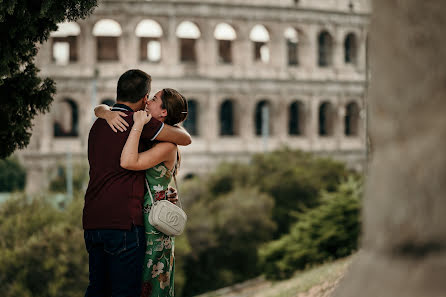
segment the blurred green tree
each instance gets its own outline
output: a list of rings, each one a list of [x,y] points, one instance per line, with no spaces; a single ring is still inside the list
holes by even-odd
[[[277,228],[274,234],[275,239],[288,232],[290,225],[296,221],[299,214],[319,205],[319,191],[335,191],[342,180],[353,173],[343,163],[327,158],[322,158],[310,153],[299,151],[294,151],[286,148],[272,153],[254,155],[250,164],[228,163],[221,164],[216,171],[208,176],[206,180],[211,195],[219,195],[231,191],[236,187],[258,188],[260,192],[266,193],[274,198],[275,204],[273,211],[273,221],[277,223]]]
[[[19,162],[16,158],[8,158],[0,161],[0,192],[10,192],[23,190],[25,186],[26,176],[26,170]]]
[[[260,249],[260,258],[267,278],[274,279],[280,279],[290,277],[292,273],[298,269],[302,269],[313,264],[332,260],[349,255],[358,248],[360,229],[360,198],[362,194],[362,183],[357,179],[350,177],[347,181],[342,183],[336,192],[323,192],[321,205],[301,215],[298,222],[291,227],[290,233],[283,236],[279,239],[266,244]]]
[[[37,198],[29,201],[22,195],[17,195],[0,206],[0,264],[0,295],[7,297],[51,297],[64,296],[73,297],[81,295],[85,290],[88,283],[88,261],[83,239],[83,232],[80,220],[81,216],[83,203],[82,199],[78,198],[65,210],[60,210],[54,207],[47,199]]]
[[[51,31],[57,30],[57,24],[64,21],[74,21],[80,18],[84,18],[92,12],[98,0],[13,0],[0,2],[0,30],[2,38],[0,50],[0,103],[2,107],[0,111],[0,124],[2,128],[0,134],[0,141],[2,145],[0,149],[0,158],[5,158],[19,148],[27,147],[31,135],[32,119],[39,113],[47,112],[52,101],[56,90],[54,82],[48,78],[42,79],[37,76],[38,70],[35,66],[33,60],[37,52],[38,44],[47,40]]]
[[[206,291],[215,289],[248,279],[259,274],[257,249],[263,242],[271,240],[275,225],[271,218],[271,214],[274,202],[271,197],[255,189],[243,188],[237,188],[227,194],[216,196],[209,196],[193,204],[188,211],[188,218],[187,234],[192,252],[186,259],[185,271],[187,278],[184,290],[184,296],[192,296]]]

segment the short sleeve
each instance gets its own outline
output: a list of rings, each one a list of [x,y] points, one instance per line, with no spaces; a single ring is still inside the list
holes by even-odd
[[[152,140],[156,138],[163,128],[164,127],[164,123],[152,117],[150,121],[145,125],[141,134],[141,139]]]

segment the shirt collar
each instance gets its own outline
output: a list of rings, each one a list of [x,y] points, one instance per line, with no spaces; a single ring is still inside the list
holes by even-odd
[[[124,104],[119,103],[115,103],[117,104],[114,104],[111,110],[114,111],[127,111],[134,112],[130,107]]]

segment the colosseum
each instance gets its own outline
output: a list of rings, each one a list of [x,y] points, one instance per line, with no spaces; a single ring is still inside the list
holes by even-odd
[[[28,172],[27,192],[35,192],[48,185],[49,173],[69,156],[74,160],[85,160],[89,130],[94,120],[93,107],[101,103],[114,104],[117,79],[125,70],[138,67],[153,76],[152,91],[167,87],[178,89],[189,99],[189,116],[184,126],[193,136],[193,144],[182,149],[184,159],[181,173],[182,177],[206,173],[223,160],[248,160],[251,154],[275,149],[285,146],[332,156],[345,161],[351,166],[361,168],[366,156],[366,141],[367,29],[371,7],[369,0],[210,0],[204,1],[144,0],[103,0],[89,18],[73,23],[63,23],[40,48],[36,61],[43,77],[51,77],[57,82],[57,95],[49,113],[36,118],[30,145],[18,154],[26,165]]]

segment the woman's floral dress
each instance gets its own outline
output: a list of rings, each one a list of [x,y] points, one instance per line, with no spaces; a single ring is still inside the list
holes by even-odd
[[[148,220],[150,208],[152,203],[148,192],[144,199],[144,223],[146,239],[146,251],[144,259],[143,274],[142,297],[154,296],[152,297],[174,296],[174,238],[166,235],[153,227]],[[154,200],[161,200],[166,199],[166,195],[167,189],[172,177],[171,171],[162,162],[146,171],[146,177]]]

